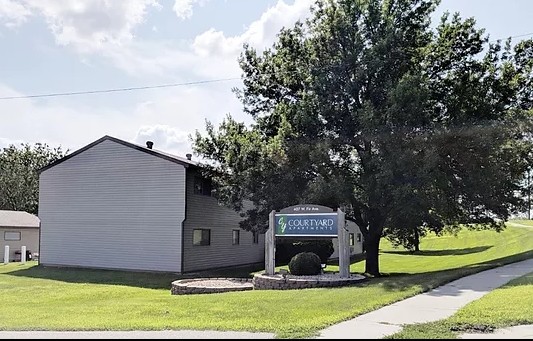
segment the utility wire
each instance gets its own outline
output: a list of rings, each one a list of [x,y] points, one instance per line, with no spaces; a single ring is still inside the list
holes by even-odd
[[[181,83],[164,84],[160,85],[146,86],[139,87],[119,88],[99,90],[82,91],[44,94],[27,95],[17,96],[0,97],[0,100],[27,99],[32,98],[58,97],[63,96],[69,96],[91,94],[122,92],[131,91],[174,87],[191,85],[195,85],[224,82],[242,79],[238,77],[234,77],[232,78],[227,78],[208,80],[197,81]],[[516,38],[528,36],[533,35],[533,31],[529,33],[523,34],[509,37],[504,39],[512,38]],[[494,42],[501,39],[495,39],[488,42]]]
[[[226,78],[222,79],[218,79],[197,81],[181,83],[165,84],[161,85],[147,86],[137,87],[121,88],[98,90],[58,93],[44,94],[28,95],[16,96],[0,97],[0,100],[22,99],[33,98],[51,97],[68,96],[88,94],[109,93],[151,89],[162,88],[176,87],[180,86],[195,85],[213,83],[229,81],[235,80],[239,80],[241,78]]]
[[[531,33],[527,33],[519,35],[503,38],[495,39],[488,42],[495,42],[499,40],[505,40],[511,38],[511,39],[514,38],[524,37],[528,36],[533,35],[533,32],[529,32]]]

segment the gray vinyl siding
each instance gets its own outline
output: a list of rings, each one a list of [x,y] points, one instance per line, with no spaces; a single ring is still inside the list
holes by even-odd
[[[240,215],[233,210],[220,205],[215,198],[206,195],[194,194],[194,183],[195,171],[187,170],[187,216],[184,224],[183,265],[184,272],[215,268],[264,262],[264,234],[259,235],[259,244],[253,244],[253,234],[239,228]],[[210,246],[193,246],[193,229],[211,229]],[[232,232],[235,228],[240,230],[240,243],[232,246]]]
[[[357,243],[357,234],[361,233],[359,228],[355,222],[346,220],[346,224],[348,231],[348,233],[353,233],[354,235],[354,244],[353,246],[349,246],[350,251],[350,255],[362,254],[363,250],[363,238],[361,234],[361,241]],[[334,251],[330,258],[338,258],[338,251],[339,247],[338,242],[338,238],[334,238],[332,239],[333,243]]]
[[[39,215],[41,222],[41,240],[40,263],[44,265],[74,266],[116,269],[181,272],[181,238],[182,224],[185,217],[185,167],[180,165],[109,140],[104,141],[45,171],[40,174]]]

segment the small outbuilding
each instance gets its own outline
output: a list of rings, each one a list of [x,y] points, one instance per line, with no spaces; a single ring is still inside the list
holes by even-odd
[[[9,246],[9,260],[12,261],[20,259],[21,246],[26,246],[27,253],[31,254],[32,257],[38,255],[39,251],[39,235],[40,221],[38,217],[27,212],[22,211],[0,210],[0,256],[1,262],[4,262],[4,255],[5,245]]]

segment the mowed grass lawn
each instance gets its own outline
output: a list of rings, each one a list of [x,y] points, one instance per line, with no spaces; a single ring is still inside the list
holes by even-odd
[[[524,325],[533,324],[533,272],[510,282],[506,285],[493,291],[480,299],[473,302],[461,309],[454,315],[447,319],[437,322],[411,325],[407,326],[400,332],[391,336],[390,338],[415,339],[446,338],[450,339],[455,338],[461,333],[468,332],[490,332],[497,328],[519,325]]]
[[[279,337],[302,337],[311,336],[328,325],[342,321],[416,294],[465,275],[510,262],[533,257],[533,229],[523,226],[510,227],[501,233],[490,231],[462,231],[458,236],[430,237],[424,239],[421,245],[423,252],[415,255],[393,248],[386,242],[382,242],[381,268],[388,276],[368,280],[356,286],[326,289],[312,289],[293,291],[253,291],[206,295],[170,296],[170,282],[177,276],[169,274],[151,274],[75,269],[42,268],[33,264],[22,265],[15,263],[0,266],[0,330],[134,330],[190,329],[235,330],[273,332]],[[353,272],[363,272],[364,266],[362,261],[351,266]]]

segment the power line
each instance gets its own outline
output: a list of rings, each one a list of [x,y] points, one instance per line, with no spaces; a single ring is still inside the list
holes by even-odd
[[[197,81],[181,83],[176,83],[159,85],[138,87],[120,88],[97,90],[58,93],[44,94],[28,95],[16,96],[0,97],[0,100],[22,99],[35,98],[51,97],[68,96],[90,94],[109,93],[151,89],[162,88],[176,87],[180,86],[195,85],[213,83],[229,81],[235,80],[239,80],[241,78],[235,77],[233,78],[229,78]]]
[[[512,38],[510,39],[515,38],[524,37],[528,36],[533,35],[533,32],[528,33],[522,34],[520,35],[512,36],[504,38],[501,38],[489,41],[490,42],[495,42],[499,40],[502,40]]]
[[[207,80],[179,83],[164,84],[160,85],[146,86],[137,87],[119,88],[99,90],[80,91],[74,92],[53,93],[47,94],[24,95],[20,96],[14,96],[0,97],[0,100],[26,99],[33,98],[57,97],[64,96],[69,96],[91,94],[110,93],[152,89],[176,87],[181,86],[196,85],[223,82],[237,80],[242,79],[238,77],[234,77],[232,78],[227,78]],[[533,35],[533,32],[523,34],[509,37],[505,39],[523,37]],[[488,41],[491,42],[495,42],[504,38]]]

